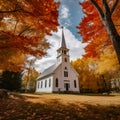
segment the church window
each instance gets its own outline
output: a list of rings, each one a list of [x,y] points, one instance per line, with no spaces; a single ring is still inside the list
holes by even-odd
[[[49,87],[51,87],[51,79],[49,79]]]
[[[64,62],[67,62],[67,58],[63,59],[66,61]]]
[[[64,71],[64,77],[68,77],[68,72],[66,71]]]
[[[45,80],[45,89],[47,86],[47,80]]]
[[[65,70],[67,70],[67,67],[65,67]]]
[[[43,84],[42,80],[41,83],[41,89],[43,85]]]
[[[39,88],[40,83],[38,81],[38,90]]]
[[[66,54],[66,51],[64,51],[64,54]]]
[[[58,87],[58,78],[56,78],[56,87]]]
[[[74,87],[76,88],[77,87],[76,80],[74,80]]]

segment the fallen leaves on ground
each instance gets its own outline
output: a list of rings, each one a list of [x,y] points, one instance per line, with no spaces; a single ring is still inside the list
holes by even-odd
[[[54,100],[50,102],[42,103],[33,103],[25,101],[25,97],[18,97],[20,96],[13,97],[12,95],[12,97],[5,99],[0,99],[0,120],[120,120],[120,106],[110,106],[94,105],[78,103],[68,104],[66,105],[61,103],[57,100]]]

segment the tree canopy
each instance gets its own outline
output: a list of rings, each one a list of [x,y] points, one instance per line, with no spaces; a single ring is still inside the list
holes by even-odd
[[[40,57],[46,54],[46,49],[47,49],[49,45],[47,41],[45,39],[45,35],[51,35],[51,31],[57,31],[58,21],[58,12],[59,2],[54,2],[54,0],[44,0],[46,1],[40,0],[20,0],[22,1],[16,0],[0,0],[0,51],[1,57],[0,55],[0,60],[1,66],[0,64],[0,69],[11,70],[21,70],[23,64],[25,60],[25,56],[28,55],[36,56],[40,56]],[[19,61],[12,58],[16,58],[19,57],[20,59]]]
[[[119,42],[120,36],[119,38],[120,28],[120,24],[119,20],[120,16],[120,4],[119,0],[87,0],[79,4],[81,5],[83,9],[83,13],[85,14],[84,19],[83,17],[82,21],[77,28],[80,30],[79,33],[82,37],[83,38],[83,42],[88,42],[88,46],[85,48],[86,52],[86,57],[99,57],[99,55],[103,52],[105,47],[106,47],[112,43],[117,54],[118,58],[119,62],[120,61],[119,56],[120,58],[120,49],[119,51],[120,46]]]

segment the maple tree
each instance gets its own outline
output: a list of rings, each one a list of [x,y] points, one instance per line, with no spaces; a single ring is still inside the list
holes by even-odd
[[[74,68],[78,73],[79,75],[78,80],[79,78],[79,84],[81,92],[109,92],[111,89],[111,80],[115,83],[117,81],[118,81],[120,74],[120,67],[114,50],[112,45],[108,46],[110,47],[105,48],[103,53],[102,54],[101,53],[99,58],[88,58],[84,57],[75,61],[74,61],[71,63]]]
[[[3,64],[7,64],[8,65],[3,68],[4,67],[0,65],[0,69],[9,69],[16,70],[17,66],[16,65],[16,61],[11,60],[11,56],[12,58],[15,56],[21,56],[17,54],[19,53],[23,56],[25,55],[42,56],[46,54],[46,50],[49,46],[48,42],[44,39],[46,35],[51,35],[51,31],[57,31],[58,21],[58,8],[60,3],[58,2],[54,2],[54,0],[44,0],[46,1],[40,0],[20,0],[22,1],[16,0],[0,0],[0,54],[1,52],[0,62],[2,61]],[[20,64],[17,70],[20,70]],[[9,66],[11,67],[6,67]]]
[[[98,82],[100,83],[99,75],[98,77],[96,73],[95,74],[96,69],[96,65],[95,60],[96,59],[90,58],[89,59],[84,57],[82,59],[78,59],[75,61],[71,63],[75,70],[78,72],[79,76],[78,78],[79,80],[80,91],[83,92],[96,92],[101,88],[100,84],[98,87]]]
[[[120,62],[120,38],[119,34],[120,30],[119,24],[120,12],[119,13],[120,4],[119,0],[87,0],[79,4],[81,5],[83,9],[83,14],[84,12],[85,16],[80,24],[77,28],[80,30],[79,34],[81,34],[83,38],[83,42],[87,42],[89,43],[87,47],[85,48],[87,53],[85,56],[90,57],[94,57],[99,56],[102,51],[103,53],[104,48],[112,43],[117,54],[119,62]]]
[[[101,53],[99,58],[96,62],[97,67],[96,72],[99,76],[101,81],[102,90],[107,91],[107,92],[111,90],[112,81],[114,80],[115,83],[116,79],[118,79],[118,72],[120,71],[120,67],[118,62],[117,57],[115,53],[114,49],[112,45],[110,45],[104,49],[103,53]]]
[[[117,85],[119,80],[120,74],[120,67],[115,53],[114,49],[112,45],[108,46],[108,47],[104,49],[104,51],[100,56],[100,57],[97,61],[97,66],[96,73],[98,73],[101,79],[102,83],[102,84],[105,90],[107,87],[108,91],[109,89],[113,89],[112,85],[113,86],[116,86],[116,83]],[[115,85],[113,85],[114,82]],[[114,91],[116,89],[115,87]],[[118,91],[118,86],[117,89]]]

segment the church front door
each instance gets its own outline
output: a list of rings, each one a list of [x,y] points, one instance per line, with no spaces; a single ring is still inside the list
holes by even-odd
[[[69,91],[69,83],[65,83],[65,87],[66,91]]]

